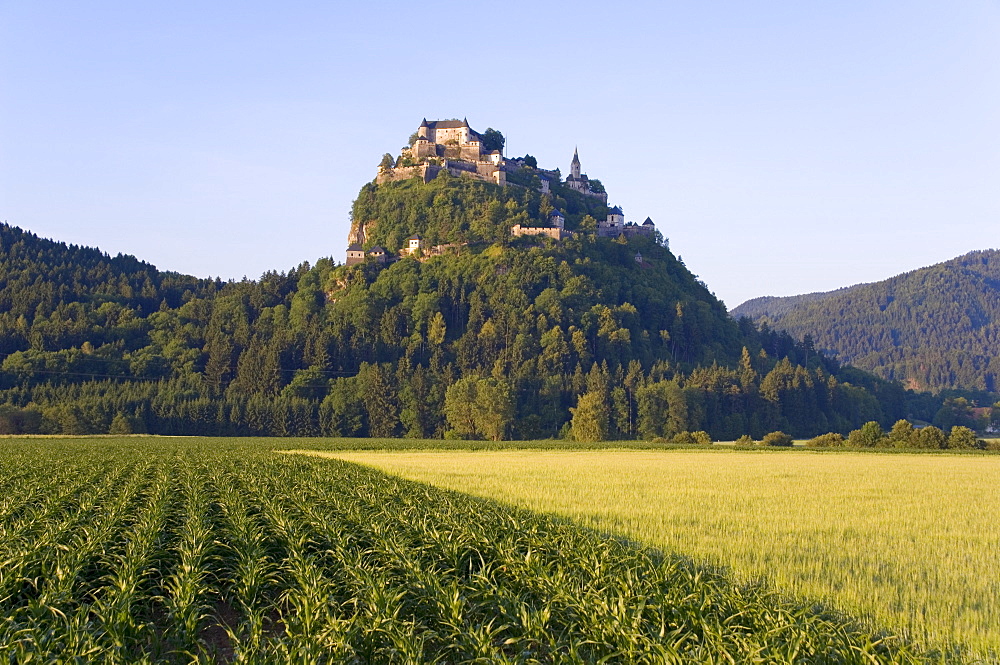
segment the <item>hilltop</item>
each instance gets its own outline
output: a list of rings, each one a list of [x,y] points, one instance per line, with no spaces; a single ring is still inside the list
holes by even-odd
[[[768,297],[750,300],[731,311],[734,318],[745,316],[759,324],[786,331],[799,338],[809,335],[817,348],[835,355],[841,361],[872,372],[885,379],[904,382],[909,388],[925,390],[960,389],[994,391],[1000,389],[1000,256],[998,250],[975,251],[942,263],[912,271],[876,283],[860,284],[830,292],[780,298]]]
[[[384,154],[374,181],[364,187],[354,205],[346,261],[349,266],[370,259],[383,265],[401,256],[431,256],[472,243],[506,242],[509,237],[544,236],[560,241],[579,233],[611,238],[640,236],[662,240],[649,216],[641,223],[627,222],[621,206],[607,207],[608,195],[601,182],[583,173],[578,151],[574,150],[567,177],[563,181],[559,169],[540,169],[534,156],[507,159],[501,152],[506,142],[501,132],[490,128],[481,134],[472,129],[466,120],[442,120],[428,122],[425,118],[398,155]],[[456,199],[454,187],[419,188],[439,179],[445,184],[452,176],[463,181],[463,195]]]

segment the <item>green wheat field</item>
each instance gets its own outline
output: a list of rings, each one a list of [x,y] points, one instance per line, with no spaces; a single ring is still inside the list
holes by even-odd
[[[868,453],[752,452],[683,450],[679,451],[555,451],[322,453],[367,464],[400,476],[570,518],[579,523],[727,568],[742,582],[764,578],[776,588],[805,599],[819,600],[894,629],[925,645],[965,644],[978,654],[1000,651],[1000,456],[878,455]]]
[[[346,451],[337,448],[429,446],[425,443],[316,440],[107,437],[0,440],[0,652],[5,662],[474,663],[862,663],[993,662],[998,650],[1000,458],[986,455],[900,455],[712,450],[549,450],[537,442],[530,450]]]

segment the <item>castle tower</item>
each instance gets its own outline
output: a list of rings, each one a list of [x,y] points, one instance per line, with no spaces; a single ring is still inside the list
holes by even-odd
[[[565,217],[560,210],[556,209],[552,211],[549,219],[551,226],[561,229],[565,229]]]
[[[574,154],[570,169],[571,175],[574,179],[579,179],[581,172],[581,166],[580,161],[578,155],[578,151],[575,147]]]
[[[625,227],[625,221],[623,211],[619,206],[614,206],[609,212],[606,224],[611,228],[617,231],[619,231]]]
[[[617,238],[620,234],[627,232],[623,212],[620,207],[616,206],[609,211],[606,221],[599,221],[598,226],[597,233],[599,237]]]

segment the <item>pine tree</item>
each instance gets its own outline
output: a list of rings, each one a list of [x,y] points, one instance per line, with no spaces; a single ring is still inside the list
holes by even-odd
[[[118,435],[122,435],[133,434],[132,426],[128,418],[120,412],[113,417],[108,432],[109,434]]]

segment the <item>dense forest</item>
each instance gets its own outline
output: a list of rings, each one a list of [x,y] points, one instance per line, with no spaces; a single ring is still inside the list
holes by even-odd
[[[841,361],[872,372],[881,377],[920,390],[962,389],[995,392],[1000,386],[1000,250],[975,251],[949,261],[907,273],[876,283],[859,285],[831,292],[784,298],[757,298],[735,308],[733,316],[747,316],[757,323],[784,330],[799,338],[810,335],[816,347],[833,355]]]
[[[354,229],[364,228],[366,246],[378,244],[395,253],[412,233],[420,233],[439,252],[348,267],[327,258],[252,280],[221,282],[162,272],[135,259],[45,240],[11,226],[0,226],[0,429],[12,432],[310,435],[493,438],[655,438],[702,430],[718,440],[782,430],[798,437],[851,430],[870,420],[888,426],[906,415],[931,420],[942,402],[907,392],[898,384],[843,366],[788,334],[731,319],[720,301],[671,253],[664,238],[600,239],[592,231],[607,209],[600,202],[554,184],[551,195],[538,193],[529,168],[506,187],[443,175],[426,184],[416,180],[363,187],[352,211]],[[564,212],[572,237],[560,243],[541,237],[510,238],[511,224],[545,224],[554,207]]]

